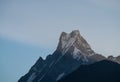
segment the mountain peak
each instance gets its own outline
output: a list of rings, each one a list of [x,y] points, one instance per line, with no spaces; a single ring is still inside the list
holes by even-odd
[[[67,38],[65,39],[73,38],[77,36],[80,36],[80,34],[79,30],[74,30],[70,33],[62,32],[60,38],[60,40],[64,39]]]
[[[76,51],[83,52],[85,54],[90,54],[88,53],[93,54],[94,53],[90,46],[84,38],[80,35],[80,31],[78,30],[74,30],[70,33],[62,32],[60,37],[59,42],[57,49],[58,50],[62,51],[63,56],[69,49],[70,51],[70,47],[71,48],[75,49],[72,51],[74,52],[74,50],[78,50]]]
[[[75,30],[70,33],[62,32],[59,40],[58,46],[56,50],[52,55],[48,55],[45,60],[44,60],[40,57],[36,63],[34,64],[30,70],[25,76],[21,77],[19,81],[17,82],[55,82],[60,79],[64,77],[79,67],[80,65],[85,64],[90,64],[94,62],[99,61],[103,59],[105,59],[105,58],[98,54],[94,53],[94,52],[91,48],[89,44],[87,42],[80,34],[79,30]]]
[[[72,45],[73,47],[73,45],[77,39],[78,38],[80,38],[80,34],[79,30],[74,30],[70,33],[62,32],[59,40],[58,48],[56,49],[60,49],[58,50],[63,51],[63,55]]]
[[[69,34],[74,35],[79,35],[77,34],[81,35],[80,34],[79,30],[74,30]]]

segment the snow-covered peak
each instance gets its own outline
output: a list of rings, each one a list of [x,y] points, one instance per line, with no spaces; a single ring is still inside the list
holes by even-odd
[[[62,32],[60,39],[61,44],[62,54],[64,55],[74,43],[79,36],[80,39],[80,34],[78,30],[75,30],[70,33],[68,33]]]
[[[63,78],[72,72],[78,67],[83,64],[90,64],[95,62],[98,61],[105,59],[104,57],[98,54],[94,53],[94,52],[91,48],[90,46],[85,39],[81,36],[79,31],[77,30],[72,31],[71,33],[67,33],[63,32],[62,33],[59,40],[58,46],[56,50],[52,55],[48,55],[44,61],[41,57],[37,60],[37,61],[32,67],[28,73],[24,76],[20,78],[18,82],[48,82],[48,78],[49,80],[49,82],[55,82]],[[120,57],[115,58],[118,59],[120,59]],[[51,76],[52,74],[52,78]]]
[[[77,37],[80,37],[79,31],[77,30],[75,30],[70,33],[68,33],[62,32],[60,40],[61,40],[61,43],[62,49],[66,48],[71,45],[72,45],[74,41],[75,41]]]
[[[88,55],[93,54],[94,54],[94,53],[91,48],[89,44],[87,42],[80,34],[79,30],[74,30],[70,33],[62,32],[61,37],[60,35],[59,43],[57,49],[58,50],[62,52],[62,55],[66,55],[64,54],[72,48],[70,47],[74,47],[75,50],[76,48],[82,52]],[[73,49],[70,51],[75,51]]]

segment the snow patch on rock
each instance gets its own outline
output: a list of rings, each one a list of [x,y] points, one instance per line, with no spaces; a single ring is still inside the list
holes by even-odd
[[[56,80],[57,81],[61,79],[65,74],[64,72],[59,75],[58,76]]]
[[[79,32],[77,34],[77,31],[73,37],[72,37],[71,33],[69,34],[67,34],[63,36],[62,37],[61,41],[62,45],[62,51],[63,49],[62,54],[63,55],[66,53],[76,40],[77,36],[78,36]]]
[[[87,60],[88,55],[85,54],[81,51],[75,47],[73,53],[73,58],[78,60],[79,61],[81,57],[83,57],[82,60],[84,62],[88,62],[88,58]]]
[[[32,82],[35,78],[36,77],[35,73],[36,72],[32,73],[30,77],[28,78],[27,82]]]
[[[79,60],[80,59],[80,55],[81,51],[75,47],[73,53],[73,58]]]
[[[53,65],[54,61],[52,61],[49,66],[49,68]]]

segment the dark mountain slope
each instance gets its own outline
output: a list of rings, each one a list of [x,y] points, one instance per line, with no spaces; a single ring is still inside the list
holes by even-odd
[[[89,65],[82,65],[76,70],[64,78],[57,82],[120,82],[120,64],[110,61],[106,60],[102,60],[104,61],[97,62],[93,64]]]

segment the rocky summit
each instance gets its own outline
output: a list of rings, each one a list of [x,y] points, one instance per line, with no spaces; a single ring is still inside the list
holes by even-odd
[[[48,55],[44,61],[41,57],[36,61],[36,62],[31,68],[28,73],[21,77],[18,81],[19,82],[56,82],[61,79],[63,78],[75,70],[82,65],[88,65],[98,61],[104,60],[105,58],[105,57],[101,55],[94,52],[91,48],[87,41],[83,38],[79,31],[80,30],[75,30],[70,33],[62,32],[60,37],[59,40],[57,48],[52,55]]]

